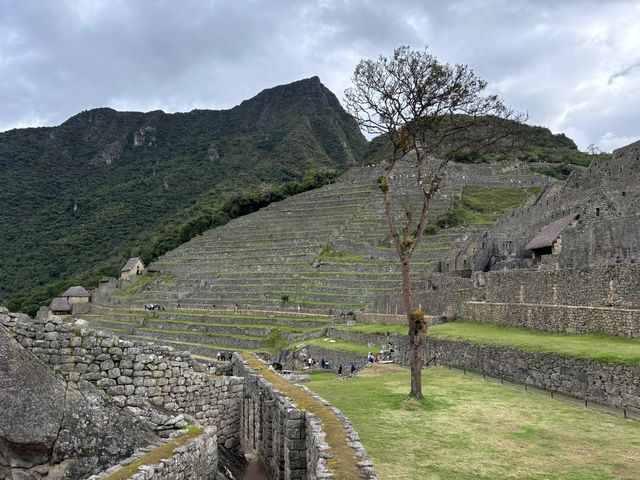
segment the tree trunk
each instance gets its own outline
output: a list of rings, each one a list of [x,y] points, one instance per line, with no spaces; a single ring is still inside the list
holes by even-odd
[[[422,368],[424,364],[423,355],[423,348],[426,331],[423,313],[420,311],[414,311],[411,295],[411,286],[409,257],[405,254],[402,259],[402,295],[404,306],[407,316],[409,331],[410,355],[411,383],[410,396],[418,399],[422,398]]]

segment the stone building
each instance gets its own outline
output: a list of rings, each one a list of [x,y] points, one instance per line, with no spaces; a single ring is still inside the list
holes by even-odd
[[[145,265],[140,257],[131,257],[126,263],[120,272],[120,279],[127,280],[139,275],[143,274],[145,270]]]
[[[543,255],[559,255],[562,251],[562,231],[567,227],[579,219],[579,214],[572,214],[555,221],[546,226],[525,246],[525,250],[531,250],[534,261],[540,261]]]
[[[61,296],[67,300],[70,305],[88,303],[90,302],[90,295],[88,291],[84,287],[80,286],[73,286],[66,290]]]
[[[51,303],[49,308],[52,314],[57,316],[66,315],[70,315],[72,312],[72,308],[67,298],[65,297],[58,297],[53,299]]]

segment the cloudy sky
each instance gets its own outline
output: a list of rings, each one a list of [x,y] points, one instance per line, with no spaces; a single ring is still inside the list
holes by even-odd
[[[582,149],[593,143],[607,151],[640,138],[640,0],[452,0],[448,1],[412,0],[287,0],[0,0],[0,131],[25,126],[57,125],[80,110],[104,106],[125,110],[189,111],[195,108],[227,109],[265,88],[316,75],[340,98],[359,59],[388,55],[400,44],[420,48],[426,44],[441,61],[469,64],[509,105],[529,112],[533,124],[548,126],[555,132],[566,132]]]

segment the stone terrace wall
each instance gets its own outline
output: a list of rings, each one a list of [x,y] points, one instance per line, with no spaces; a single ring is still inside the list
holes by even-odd
[[[287,352],[278,360],[284,365],[286,369],[298,369],[303,368],[306,364],[306,359],[310,357],[316,360],[320,364],[322,359],[331,364],[331,371],[337,372],[339,366],[343,365],[343,374],[349,374],[350,363],[354,363],[358,369],[363,368],[367,362],[367,358],[366,354],[353,353],[314,345],[310,345],[303,348],[298,352]]]
[[[529,304],[518,304],[510,303],[506,304],[479,302],[471,301],[461,304],[458,313],[463,319],[552,332],[574,334],[581,334],[597,332],[609,335],[633,338],[640,338],[640,310],[621,309],[602,307],[588,307]]]
[[[631,409],[640,412],[640,367],[636,366],[612,364],[546,353],[529,352],[506,347],[481,345],[462,341],[444,340],[430,338],[428,342],[427,355],[436,357],[439,365],[467,368],[518,383],[526,384],[613,407]]]
[[[421,307],[427,315],[434,316],[445,315],[454,316],[456,306],[472,297],[473,283],[470,279],[434,273],[430,275],[428,282],[436,286],[436,291],[428,290],[414,290],[413,295],[413,302],[415,307]],[[378,314],[389,314],[394,319],[397,311],[400,315],[404,310],[401,297],[399,293],[376,297],[372,305],[367,309]],[[407,323],[405,318],[402,323]]]
[[[218,461],[216,431],[215,427],[207,427],[201,435],[176,448],[170,458],[161,460],[158,464],[140,466],[139,472],[128,478],[131,480],[180,480],[203,479],[216,479]],[[101,474],[92,476],[88,480],[100,480],[106,478],[124,466],[130,463],[146,452],[142,452],[137,455],[107,470]]]
[[[470,320],[555,332],[577,334],[595,332],[624,337],[640,338],[640,264],[624,264],[619,266],[607,265],[555,270],[522,269],[491,272],[475,272],[470,279],[433,274],[430,279],[437,287],[436,291],[418,291],[414,293],[414,303],[423,307],[427,313],[452,317],[458,316]],[[377,298],[374,308],[379,312],[393,311],[400,307],[397,294]]]
[[[510,270],[485,273],[476,273],[478,288],[474,289],[473,296],[481,301],[504,303],[526,303],[593,306],[614,306],[630,308],[640,308],[640,264],[626,264],[619,266],[599,266],[553,270]]]
[[[613,364],[548,353],[530,352],[507,347],[483,345],[457,340],[446,340],[429,337],[424,353],[426,361],[431,361],[430,365],[453,366],[477,371],[495,377],[518,383],[530,385],[547,391],[556,392],[616,408],[633,409],[640,414],[640,366]],[[396,336],[394,343],[397,347],[395,361],[402,365],[409,366],[409,345],[407,336]]]
[[[161,415],[151,406],[160,407],[169,412],[191,415],[204,424],[215,424],[218,429],[218,441],[229,449],[239,446],[240,400],[243,388],[243,380],[238,378],[213,376],[203,370],[202,366],[193,360],[188,352],[177,352],[171,348],[148,343],[123,340],[108,334],[89,330],[84,321],[63,321],[57,318],[39,317],[32,319],[25,315],[0,315],[0,321],[14,333],[18,342],[69,382],[87,381],[101,389],[121,408],[128,407],[145,411],[151,427],[159,430],[184,427],[187,422],[183,419],[171,424],[162,425],[167,418]]]
[[[512,270],[474,274],[474,286],[467,299],[461,299],[455,309],[457,314],[465,319],[523,327],[539,330],[578,334],[593,332],[636,338],[640,336],[640,264],[627,264],[619,266],[595,266],[578,269],[540,270]]]

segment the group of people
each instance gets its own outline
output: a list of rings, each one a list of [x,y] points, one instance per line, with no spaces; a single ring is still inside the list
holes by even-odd
[[[230,361],[232,357],[232,353],[230,352],[226,352],[222,351],[224,352],[217,352],[216,356],[216,360],[219,361]]]
[[[331,363],[322,358],[320,364],[320,366],[323,370],[332,371]],[[319,364],[316,360],[309,356],[306,361],[306,364],[309,369]],[[357,369],[356,363],[352,362],[349,368],[349,376],[353,376]],[[342,364],[339,364],[337,371],[337,376],[343,376],[344,369]]]
[[[386,350],[382,347],[379,353],[374,356],[372,352],[368,352],[367,359],[368,363],[376,363],[382,361],[393,361],[394,357],[395,349],[394,345],[390,342],[388,342]]]
[[[145,304],[144,307],[144,309],[149,310],[165,310],[165,307],[158,304]]]
[[[354,375],[357,369],[357,367],[353,361],[350,365],[350,371],[349,375],[350,377]],[[337,375],[339,376],[343,376],[343,366],[342,364],[338,366]]]

